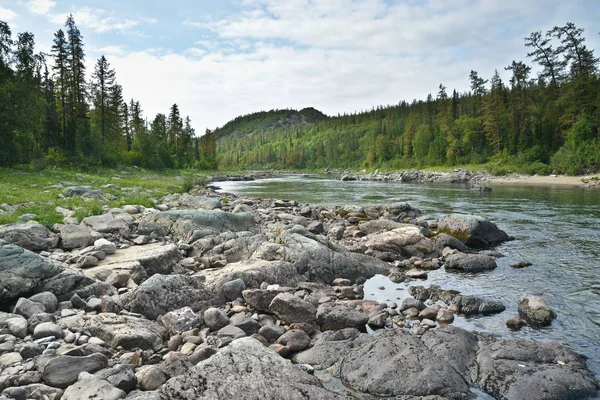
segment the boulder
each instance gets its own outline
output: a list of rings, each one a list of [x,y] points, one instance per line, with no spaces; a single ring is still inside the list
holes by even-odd
[[[311,341],[310,337],[305,331],[297,329],[290,329],[282,335],[277,339],[277,343],[288,347],[291,352],[297,352],[306,349],[309,345]]]
[[[279,399],[298,400],[302,399],[323,400],[348,398],[334,392],[324,389],[318,378],[291,364],[253,338],[243,338],[234,341],[228,346],[206,360],[202,361],[184,375],[173,378],[160,388],[161,397],[166,400],[174,399],[181,400],[240,398],[247,400]]]
[[[550,309],[543,298],[537,296],[525,294],[518,301],[518,314],[528,323],[535,326],[547,326],[551,324],[553,319],[557,317],[556,313]]]
[[[66,268],[58,274],[44,281],[36,288],[35,292],[51,292],[57,297],[59,301],[64,301],[68,300],[75,294],[82,298],[87,298],[91,296],[100,297],[106,295],[112,295],[116,293],[115,287],[92,278],[86,275],[80,271],[73,268]]]
[[[368,316],[363,313],[343,304],[329,303],[320,304],[316,313],[316,321],[322,331],[333,330],[338,330],[348,328],[354,328],[362,331],[366,330],[365,326],[368,321]]]
[[[349,351],[354,348],[359,347],[370,340],[370,335],[361,332],[355,328],[346,328],[344,329],[326,331],[318,335],[312,347],[304,351],[297,353],[292,356],[292,361],[301,364],[308,364],[319,370],[324,370],[332,366],[339,360]]]
[[[93,231],[88,227],[84,225],[77,225],[69,224],[67,225],[59,225],[59,229],[62,247],[63,249],[70,250],[77,248],[83,248],[88,246],[92,243],[94,236]]]
[[[521,399],[581,399],[594,397],[598,395],[598,388],[597,383],[593,376],[586,368],[586,358],[559,344],[552,342],[544,343],[528,340],[497,340],[489,337],[480,347],[477,357],[479,366],[479,373],[477,383],[482,389],[497,398],[514,400]]]
[[[418,226],[414,225],[405,225],[386,232],[369,235],[366,240],[365,244],[369,249],[381,252],[385,252],[394,254],[403,258],[408,258],[413,256],[426,257],[433,257],[437,256],[437,251],[434,247],[432,240],[424,236]]]
[[[117,250],[115,254],[109,255],[103,260],[99,262],[98,267],[88,269],[85,273],[95,276],[101,271],[108,270],[112,271],[127,270],[133,270],[136,262],[140,264],[146,272],[147,276],[151,276],[155,274],[169,274],[173,271],[173,266],[182,258],[181,254],[175,244],[170,244],[155,243],[139,246],[134,246],[124,249]]]
[[[438,224],[438,233],[446,233],[458,239],[471,248],[488,248],[512,239],[511,237],[501,230],[491,221],[481,216],[457,214],[453,214],[443,218]]]
[[[194,277],[182,275],[164,275],[156,274],[144,282],[128,295],[124,303],[124,308],[132,312],[139,313],[150,319],[155,319],[159,316],[173,310],[188,306],[196,312],[207,308],[211,305],[214,294],[210,291]]]
[[[38,339],[51,336],[57,339],[62,339],[64,335],[63,330],[56,324],[52,322],[44,322],[35,326],[33,333],[33,338]]]
[[[12,312],[15,314],[20,315],[28,319],[38,314],[45,312],[45,308],[43,304],[36,302],[30,300],[25,298],[20,298],[17,302]]]
[[[82,224],[86,225],[96,232],[105,233],[116,232],[123,228],[128,228],[133,222],[133,218],[127,213],[115,213],[110,212],[105,214],[87,217],[82,220]]]
[[[129,392],[135,389],[137,384],[137,378],[134,372],[134,366],[130,364],[116,364],[114,367],[101,370],[95,373],[94,375],[109,382],[113,386],[125,392]]]
[[[426,332],[421,338],[426,347],[442,361],[447,363],[470,383],[474,382],[477,377],[477,362],[478,338],[472,333],[460,328],[453,326],[446,326]]]
[[[436,396],[452,398],[466,398],[470,394],[469,387],[462,376],[450,364],[439,357],[432,351],[417,337],[403,330],[398,329],[378,330],[365,345],[354,348],[347,352],[340,362],[339,371],[342,380],[355,390],[377,396]]]
[[[61,400],[96,400],[100,399],[105,400],[116,400],[125,398],[126,394],[123,390],[116,388],[107,381],[87,373],[82,373],[77,382],[69,387],[65,390]]]
[[[285,287],[279,287],[278,285],[264,290],[262,289],[250,289],[242,291],[242,295],[247,304],[254,309],[258,311],[269,312],[269,306],[274,298],[278,295],[282,293],[293,291],[293,288]]]
[[[194,312],[191,308],[186,306],[182,308],[171,311],[159,317],[158,316],[158,321],[173,335],[199,327],[203,322],[202,316]]]
[[[156,322],[141,318],[110,313],[102,313],[91,317],[87,325],[91,334],[101,339],[115,349],[120,346],[127,350],[142,349],[150,349],[163,344],[163,341],[167,334],[165,329]]]
[[[309,323],[315,320],[316,308],[310,303],[290,293],[282,293],[275,296],[269,306],[269,310],[276,315],[282,320],[289,324],[297,322],[307,322]]]
[[[455,249],[460,251],[464,251],[468,250],[468,246],[461,241],[454,237],[445,233],[440,233],[432,238],[435,248],[440,252],[446,247],[450,247],[451,249]]]
[[[0,303],[10,302],[24,294],[29,293],[38,288],[43,281],[59,274],[63,269],[51,262],[46,260],[34,253],[4,240],[0,239]]]
[[[47,313],[53,313],[56,311],[58,304],[58,299],[53,293],[49,292],[41,292],[30,297],[29,300],[39,303],[43,305]]]
[[[244,280],[240,279],[235,279],[230,281],[223,284],[222,289],[224,295],[228,300],[233,301],[242,296],[242,291],[246,288]]]
[[[70,186],[63,189],[62,195],[65,197],[69,197],[80,196],[86,198],[91,198],[101,200],[106,198],[105,194],[102,190],[96,189],[91,188],[93,187],[87,186]]]
[[[101,238],[95,241],[94,242],[94,247],[96,250],[104,252],[106,255],[113,254],[115,253],[117,248],[115,244],[103,238]]]
[[[157,366],[153,365],[142,366],[136,373],[136,375],[139,385],[140,389],[144,391],[152,391],[157,389],[164,384],[168,380],[168,376]]]
[[[204,318],[204,322],[208,328],[209,327],[211,331],[216,331],[221,329],[229,324],[229,319],[224,311],[218,308],[211,307],[205,311],[203,316]]]
[[[445,261],[445,266],[447,270],[455,270],[460,272],[475,273],[495,269],[497,265],[494,257],[482,254],[468,254],[459,252],[457,253],[446,256]]]
[[[81,372],[87,372],[91,373],[107,367],[108,361],[104,355],[96,353],[88,356],[80,357],[62,355],[51,359],[46,364],[42,373],[42,378],[46,384],[54,387],[65,388],[77,381],[78,377]]]
[[[498,300],[491,299],[474,296],[467,296],[459,295],[454,298],[453,303],[457,306],[460,313],[467,316],[483,314],[484,315],[488,315],[503,312],[505,308],[504,304]]]
[[[188,240],[195,231],[207,230],[211,230],[218,233],[228,231],[234,232],[247,231],[255,227],[254,215],[249,212],[231,213],[220,210],[171,210],[157,213],[147,217],[147,221],[159,223],[165,226],[169,232],[178,239],[184,240]]]
[[[36,222],[31,221],[26,223],[20,223],[4,225],[0,225],[0,238],[14,245],[33,251],[37,251],[46,250],[57,247],[59,241],[59,237],[44,226]]]

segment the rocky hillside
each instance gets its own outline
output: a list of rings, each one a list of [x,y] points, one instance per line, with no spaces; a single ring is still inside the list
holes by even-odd
[[[482,217],[454,215],[429,223],[418,219],[420,211],[406,204],[328,209],[288,201],[250,199],[218,194],[208,188],[196,187],[191,194],[167,194],[152,208],[131,204],[78,220],[65,209],[65,220],[49,229],[35,222],[3,225],[0,234],[0,399],[234,399],[358,399],[431,397],[441,399],[472,399],[472,387],[501,399],[553,398],[583,398],[597,394],[598,383],[586,367],[585,357],[560,344],[520,340],[504,340],[477,335],[452,325],[455,315],[482,315],[504,311],[505,305],[496,300],[431,286],[412,286],[411,296],[400,303],[364,300],[363,282],[376,274],[388,274],[393,281],[426,280],[429,271],[443,267],[458,273],[476,273],[497,267],[494,257],[480,250],[512,238]],[[524,296],[519,303],[519,315],[508,320],[511,327],[550,325],[556,316],[538,296]],[[314,371],[327,370],[353,390],[327,385],[330,378]],[[64,188],[79,197],[96,188]],[[375,333],[365,333],[368,325]]]

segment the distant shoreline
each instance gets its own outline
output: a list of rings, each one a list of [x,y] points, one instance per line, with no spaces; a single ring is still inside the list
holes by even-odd
[[[572,187],[591,187],[600,188],[600,180],[593,180],[594,177],[598,178],[600,175],[596,174],[579,176],[555,175],[544,176],[536,175],[531,176],[525,175],[521,175],[506,177],[490,177],[489,184],[494,185],[537,186],[549,186]]]

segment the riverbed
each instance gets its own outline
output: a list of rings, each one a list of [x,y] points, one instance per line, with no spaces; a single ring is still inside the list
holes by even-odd
[[[382,182],[344,182],[317,175],[304,176],[293,175],[246,182],[219,182],[220,191],[248,197],[288,199],[307,204],[328,206],[359,205],[364,206],[406,202],[422,211],[421,219],[432,220],[449,213],[461,213],[482,215],[494,220],[499,227],[516,238],[494,249],[505,255],[497,260],[498,268],[492,271],[475,275],[449,273],[442,269],[431,272],[427,280],[396,284],[383,276],[376,276],[365,283],[365,298],[381,301],[399,301],[408,296],[407,286],[437,284],[444,289],[455,289],[467,294],[484,296],[501,300],[507,308],[502,314],[466,319],[459,316],[453,324],[467,329],[491,333],[503,338],[529,338],[543,341],[552,340],[571,345],[579,352],[589,357],[588,367],[600,378],[600,242],[600,194],[598,190],[585,188],[491,185],[493,192],[475,192],[461,185],[386,183]],[[517,333],[505,327],[505,320],[517,313],[517,300],[524,292],[543,296],[558,316],[550,327],[539,329],[526,327]],[[513,269],[508,266],[521,261],[531,262],[532,266],[522,269]]]

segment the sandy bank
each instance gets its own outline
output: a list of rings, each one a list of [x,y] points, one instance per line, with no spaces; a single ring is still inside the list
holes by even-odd
[[[520,175],[522,176],[500,177],[494,177],[489,180],[489,184],[504,185],[524,185],[547,186],[587,187],[591,187],[600,188],[600,180],[593,180],[594,177],[600,177],[600,175],[596,174],[595,175],[575,176],[558,175],[542,176],[536,175],[532,176]]]

